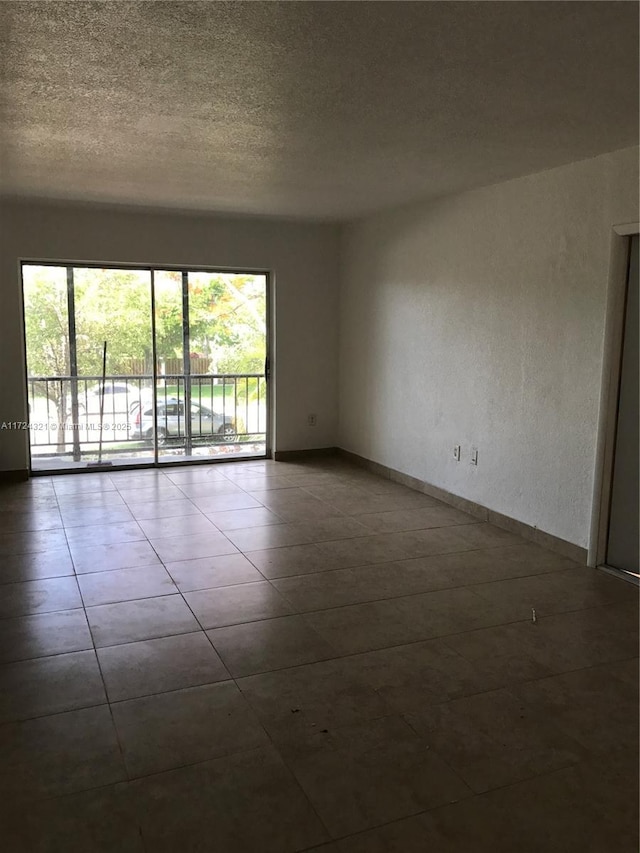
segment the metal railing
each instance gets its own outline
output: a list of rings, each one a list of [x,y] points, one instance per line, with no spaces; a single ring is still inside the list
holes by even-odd
[[[100,441],[109,454],[130,454],[137,449],[147,449],[155,441],[164,448],[185,449],[187,453],[194,447],[265,441],[267,428],[266,381],[264,374],[169,374],[155,377],[155,425],[154,420],[154,380],[152,375],[121,374],[105,376],[104,392],[102,376],[36,376],[28,378],[29,428],[32,453],[45,453],[49,455],[70,455],[77,459],[94,453]]]

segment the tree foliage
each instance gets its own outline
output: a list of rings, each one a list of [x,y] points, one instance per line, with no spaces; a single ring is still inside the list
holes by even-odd
[[[107,375],[127,375],[133,372],[131,364],[144,362],[147,375],[152,372],[151,277],[147,271],[75,268],[74,289],[77,367],[79,376],[97,377],[101,374],[103,341],[107,341]],[[209,359],[209,373],[261,373],[264,365],[266,310],[264,281],[261,277],[193,272],[188,274],[190,353]],[[24,288],[28,370],[30,376],[70,376],[71,368],[67,299],[66,268],[26,267]],[[182,276],[179,271],[156,272],[155,295],[156,348],[159,359],[181,359],[183,354]]]

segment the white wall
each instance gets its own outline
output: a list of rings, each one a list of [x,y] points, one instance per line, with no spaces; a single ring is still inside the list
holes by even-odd
[[[340,407],[340,446],[586,548],[588,542],[594,474],[610,244],[613,224],[638,220],[638,150],[633,148],[424,205],[382,214],[349,226],[343,233],[341,256]],[[480,450],[477,469],[468,464],[471,445]],[[462,444],[462,462],[452,460],[452,447]]]
[[[0,421],[26,421],[24,350],[18,259],[37,259],[209,266],[270,269],[275,275],[275,347],[273,365],[277,422],[273,449],[284,451],[335,445],[337,422],[337,326],[338,284],[337,265],[338,229],[334,226],[248,218],[226,218],[23,202],[2,203],[0,227]],[[0,471],[27,468],[26,434],[0,430]],[[317,427],[307,427],[307,414],[317,413]]]

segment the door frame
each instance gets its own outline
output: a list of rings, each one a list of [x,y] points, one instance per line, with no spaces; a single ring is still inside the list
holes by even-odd
[[[272,290],[275,286],[275,271],[266,268],[185,264],[139,263],[108,261],[94,261],[24,257],[18,257],[22,329],[23,359],[23,372],[25,395],[25,413],[28,399],[27,387],[28,383],[26,330],[23,279],[23,269],[24,265],[102,269],[142,270],[150,272],[151,292],[152,345],[154,364],[154,376],[157,369],[156,358],[154,287],[153,282],[154,273],[158,271],[176,271],[184,273],[195,272],[233,274],[252,274],[265,276],[265,369],[265,380],[266,384],[265,403],[267,410],[264,455],[238,457],[234,459],[223,458],[219,459],[211,458],[180,460],[169,462],[159,462],[157,445],[155,441],[153,458],[140,464],[110,465],[108,469],[91,468],[63,469],[54,471],[34,470],[32,464],[31,443],[26,432],[27,454],[29,477],[91,473],[103,470],[131,470],[143,468],[163,468],[177,466],[215,464],[226,462],[272,459],[276,426],[275,397],[274,388],[275,380],[274,337],[276,323],[274,314],[275,296]]]
[[[626,303],[631,241],[631,237],[640,233],[640,222],[631,222],[613,226],[611,235],[609,269],[606,306],[603,359],[593,498],[587,565],[591,567],[606,567],[606,558],[613,477],[619,393],[620,389]]]

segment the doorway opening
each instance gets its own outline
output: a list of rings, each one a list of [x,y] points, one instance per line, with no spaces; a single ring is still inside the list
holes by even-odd
[[[31,467],[32,473],[226,460],[266,457],[269,447],[269,387],[268,273],[262,272],[22,262],[22,273]]]
[[[596,472],[596,488],[589,564],[637,584],[640,577],[639,558],[639,402],[638,391],[639,229],[638,222],[614,227],[603,375],[603,401],[600,432],[599,467]]]

